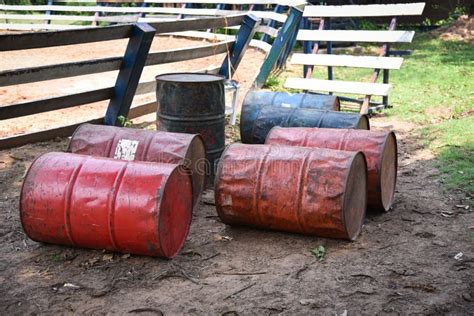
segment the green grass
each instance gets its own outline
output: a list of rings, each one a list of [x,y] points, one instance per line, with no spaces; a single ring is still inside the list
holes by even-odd
[[[459,189],[474,194],[474,65],[474,44],[458,41],[447,41],[432,37],[425,33],[414,39],[414,54],[406,59],[401,71],[395,71],[391,77],[394,87],[391,93],[390,101],[393,106],[386,114],[420,125],[416,132],[422,136],[427,147],[437,155],[437,166],[445,176],[446,189]]]
[[[473,194],[474,188],[474,44],[458,41],[447,41],[434,37],[427,33],[422,33],[415,37],[413,44],[399,47],[401,49],[410,49],[414,51],[412,55],[406,57],[401,70],[390,72],[390,81],[393,86],[389,101],[393,108],[384,111],[385,114],[418,125],[415,133],[423,139],[424,145],[436,154],[438,167],[445,176],[445,184],[448,189],[460,189]],[[343,68],[335,68],[333,78],[341,80],[369,81],[372,71],[365,69]],[[276,80],[272,77],[271,90],[285,90],[282,86],[287,76],[302,76],[302,67],[291,66]],[[326,68],[316,68],[313,78],[327,78]],[[374,47],[363,47],[363,55]]]
[[[426,140],[427,146],[437,154],[437,165],[442,172],[446,175],[446,187],[449,189],[460,189],[467,192],[474,193],[474,116],[470,115],[459,119],[450,119],[431,126],[422,132],[422,134]]]

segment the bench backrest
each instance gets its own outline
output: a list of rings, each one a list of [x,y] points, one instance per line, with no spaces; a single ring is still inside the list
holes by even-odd
[[[349,101],[354,101],[362,104],[361,112],[365,113],[369,112],[369,106],[371,102],[371,96],[375,95],[384,97],[382,104],[378,104],[378,108],[386,106],[388,101],[387,97],[391,87],[388,83],[388,71],[400,68],[403,61],[402,57],[391,57],[390,44],[403,43],[410,43],[413,39],[414,31],[399,31],[395,30],[398,16],[411,15],[421,15],[426,3],[411,3],[407,4],[367,5],[321,6],[306,6],[303,15],[306,20],[306,25],[311,25],[310,20],[317,20],[319,26],[318,30],[308,29],[300,29],[296,39],[305,42],[305,49],[304,54],[294,54],[291,60],[292,64],[305,65],[304,78],[289,78],[284,85],[289,88],[345,94],[365,95],[364,100],[345,98]],[[388,30],[326,30],[331,18],[343,18],[346,17],[393,17]],[[383,45],[378,56],[332,55],[332,42],[350,42],[379,43]],[[370,82],[333,81],[333,67],[350,67],[374,69]],[[328,80],[322,80],[312,79],[312,71],[314,66],[323,66],[328,67]],[[327,42],[327,54],[318,54],[320,42]],[[380,70],[384,70],[384,83],[376,83]]]

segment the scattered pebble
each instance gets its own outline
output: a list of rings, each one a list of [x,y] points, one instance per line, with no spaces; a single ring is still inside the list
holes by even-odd
[[[233,239],[232,237],[228,236],[216,235],[215,238],[215,240],[220,241],[232,241]]]
[[[113,254],[105,254],[102,258],[103,261],[112,261],[113,259]]]
[[[462,261],[463,254],[464,253],[460,252],[454,256],[454,259],[458,261]]]
[[[443,211],[442,213],[441,211],[441,216],[446,217],[452,217],[454,213],[450,211]]]
[[[472,296],[468,293],[464,293],[462,296],[464,300],[468,301],[469,302],[473,302],[474,300]]]
[[[316,301],[313,299],[303,299],[299,300],[300,304],[305,306],[307,305],[314,304]]]

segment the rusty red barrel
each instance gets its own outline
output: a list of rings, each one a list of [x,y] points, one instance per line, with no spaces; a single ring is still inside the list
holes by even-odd
[[[370,210],[387,211],[391,208],[393,201],[396,183],[397,173],[397,143],[395,134],[391,132],[342,129],[310,128],[287,128],[275,127],[269,133],[266,140],[266,144],[273,145],[279,145],[302,146],[324,148],[351,151],[362,151],[366,156],[368,168],[368,207]]]
[[[76,129],[69,144],[69,151],[73,153],[127,160],[131,160],[155,162],[182,164],[189,168],[192,174],[193,188],[193,204],[195,208],[199,201],[204,185],[205,175],[205,148],[201,137],[195,134],[175,133],[143,130],[100,125],[83,124]]]
[[[178,253],[187,236],[192,215],[192,189],[191,178],[184,166],[172,164],[127,161],[65,153],[47,153],[36,159],[31,166],[25,178],[21,192],[20,203],[21,222],[26,233],[33,240],[42,242],[144,255],[172,258]]]
[[[216,178],[215,198],[218,215],[224,223],[232,225],[246,225],[261,228],[300,233],[325,237],[354,240],[359,234],[364,220],[367,200],[367,172],[365,159],[362,153],[298,147],[233,144],[226,149],[220,161]]]

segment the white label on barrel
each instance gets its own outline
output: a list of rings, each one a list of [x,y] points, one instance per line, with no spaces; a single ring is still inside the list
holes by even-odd
[[[290,108],[292,107],[292,105],[287,103],[283,103],[282,102],[281,107]]]
[[[132,161],[135,159],[135,155],[139,143],[140,142],[136,140],[120,139],[117,145],[115,152],[114,159],[116,159]]]

